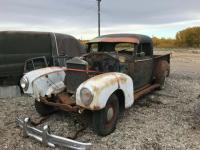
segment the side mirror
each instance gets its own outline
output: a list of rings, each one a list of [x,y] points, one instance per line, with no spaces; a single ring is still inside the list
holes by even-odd
[[[142,51],[140,54],[140,57],[144,57],[145,55],[144,51],[143,53]]]

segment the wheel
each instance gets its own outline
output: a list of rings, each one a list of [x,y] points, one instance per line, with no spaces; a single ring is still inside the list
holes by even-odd
[[[159,89],[161,90],[165,88],[165,84],[168,73],[166,70],[161,77],[159,82],[160,86]]]
[[[54,107],[43,104],[45,103],[40,102],[37,100],[35,100],[35,108],[38,113],[42,116],[46,116],[54,112],[55,111]]]
[[[117,121],[118,120],[119,108],[119,104],[117,96],[114,94],[112,94],[109,99],[104,109],[97,111],[93,112],[93,128],[96,133],[101,136],[105,136],[109,134],[115,130]]]

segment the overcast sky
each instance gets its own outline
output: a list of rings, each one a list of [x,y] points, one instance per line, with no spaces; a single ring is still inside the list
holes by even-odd
[[[102,34],[115,33],[137,33],[146,34],[150,36],[169,37],[175,37],[176,32],[190,26],[196,26],[200,25],[200,0],[102,0],[101,6],[102,10]],[[23,30],[46,31],[65,33],[70,34],[78,38],[87,39],[97,36],[97,4],[96,0],[24,0],[0,0],[0,30]]]

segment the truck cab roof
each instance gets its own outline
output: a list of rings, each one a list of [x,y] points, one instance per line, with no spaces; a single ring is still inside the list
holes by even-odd
[[[151,38],[145,35],[137,34],[107,34],[109,35],[105,35],[98,37],[97,37],[89,41],[88,43],[93,43],[106,42],[121,43],[121,42],[128,43],[133,43],[137,44],[144,43],[148,43],[152,44],[153,43]]]

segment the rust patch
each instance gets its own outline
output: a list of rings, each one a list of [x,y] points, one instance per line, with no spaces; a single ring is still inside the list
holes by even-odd
[[[153,70],[156,70],[154,72],[154,76],[156,79],[156,83],[159,83],[164,73],[167,71],[168,74],[169,72],[170,67],[168,62],[163,60],[164,61],[160,61],[156,62],[155,67],[157,67]]]
[[[115,42],[113,43],[117,42],[121,42],[134,43],[139,44],[140,41],[136,38],[130,37],[104,37],[100,38],[95,38],[97,39],[90,41],[93,42]]]
[[[109,80],[103,84],[102,83],[102,87],[101,85],[99,89],[97,86],[93,86],[93,90],[95,91],[96,95],[100,95],[101,91],[102,91],[106,88],[111,86],[112,85],[116,84],[117,83],[118,85],[118,81],[117,78],[116,78]]]
[[[79,108],[79,106],[75,105],[73,104],[75,103],[67,104],[63,104],[59,102],[52,102],[48,101],[46,97],[40,97],[40,101],[45,104],[51,106],[57,107],[62,110],[70,112],[78,112]]]
[[[58,99],[61,104],[74,105],[75,103],[75,101],[70,98],[68,94],[63,94],[65,93],[61,94],[58,95]]]
[[[151,92],[157,88],[160,87],[160,84],[155,84],[153,85],[152,85],[148,87],[144,88],[143,86],[141,89],[141,90],[134,93],[134,99],[137,100],[147,94]]]
[[[126,83],[127,82],[127,78],[126,78],[122,75],[118,75],[120,76],[116,75],[119,83],[119,81],[122,83]]]
[[[93,110],[99,110],[102,109],[98,106],[94,105],[93,108]]]

